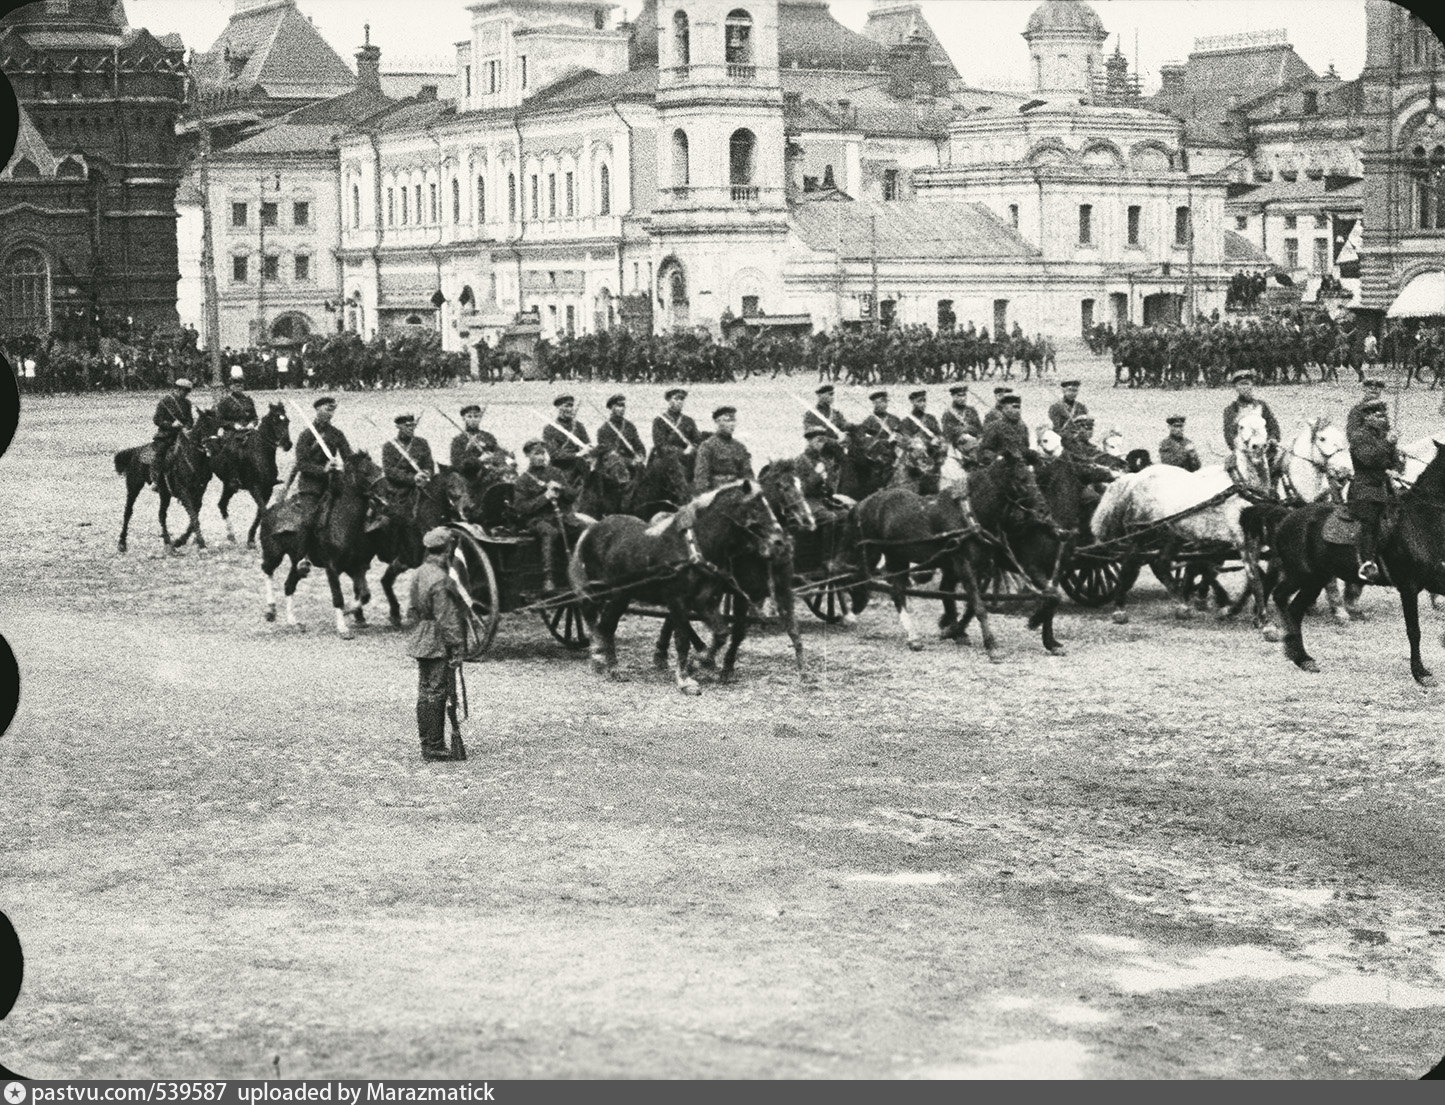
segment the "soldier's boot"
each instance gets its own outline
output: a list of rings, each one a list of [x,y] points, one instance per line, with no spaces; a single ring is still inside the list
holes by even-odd
[[[416,717],[423,761],[449,761],[453,758],[445,743],[446,705],[444,701],[418,700],[416,707]]]
[[[148,481],[153,489],[159,492],[162,486],[161,482],[165,456],[165,449],[163,444],[158,441],[153,444],[152,457],[148,472]]]
[[[557,546],[560,539],[549,535],[543,538],[541,542],[541,551],[544,579],[544,594],[554,595],[565,589],[559,581]]]
[[[1380,578],[1380,571],[1376,561],[1376,548],[1377,542],[1376,525],[1372,521],[1364,520],[1360,522],[1357,543],[1357,555],[1360,561],[1359,578],[1367,583],[1377,583]]]

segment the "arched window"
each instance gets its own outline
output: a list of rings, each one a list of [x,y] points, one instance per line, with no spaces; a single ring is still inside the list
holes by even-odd
[[[728,14],[725,25],[725,61],[730,66],[751,66],[753,61],[752,19],[749,13],[742,9],[735,9]]]
[[[461,204],[460,183],[458,179],[453,178],[451,183],[452,199],[452,220],[454,224],[458,224],[462,221],[461,216]]]
[[[752,188],[754,175],[754,160],[756,140],[754,134],[746,128],[741,128],[732,134],[729,143],[730,182],[734,190],[734,198],[738,199],[737,190],[741,188]]]
[[[686,132],[680,128],[673,131],[672,142],[672,182],[674,187],[687,187],[690,183],[690,165],[689,142]]]
[[[517,219],[517,185],[515,173],[508,173],[508,215],[509,221],[515,223]]]
[[[686,67],[690,65],[690,33],[688,15],[679,9],[673,16],[673,43],[674,65],[678,67]]]
[[[60,163],[56,175],[58,179],[83,179],[85,175],[85,166],[78,156],[70,156]]]
[[[22,157],[14,166],[12,173],[13,179],[35,179],[41,176],[38,166],[28,158]]]
[[[479,226],[484,225],[486,221],[486,190],[485,179],[484,175],[478,175],[476,181],[477,211],[477,221]]]
[[[11,253],[5,262],[3,285],[4,293],[0,308],[3,313],[3,327],[6,331],[43,333],[50,329],[51,302],[49,268],[45,259],[36,249],[20,248]]]
[[[600,167],[599,178],[598,213],[602,215],[610,215],[610,171],[608,166],[604,164]]]
[[[1445,229],[1445,146],[1437,145],[1428,155],[1425,146],[1415,146],[1412,152],[1412,174],[1415,179],[1414,225],[1420,229]]]
[[[359,185],[353,183],[352,190],[352,223],[354,228],[359,228],[361,224],[361,201]]]

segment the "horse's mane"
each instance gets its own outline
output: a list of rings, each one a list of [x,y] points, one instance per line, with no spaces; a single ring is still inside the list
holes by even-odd
[[[1431,498],[1438,498],[1445,494],[1445,446],[1431,438],[1427,439],[1435,452],[1415,481],[1407,495],[1417,492],[1427,493]]]
[[[653,537],[661,537],[671,528],[688,528],[695,524],[696,517],[698,512],[711,506],[724,493],[734,489],[747,488],[755,481],[744,480],[731,481],[696,497],[681,507],[676,513],[663,515],[645,529],[646,535]]]

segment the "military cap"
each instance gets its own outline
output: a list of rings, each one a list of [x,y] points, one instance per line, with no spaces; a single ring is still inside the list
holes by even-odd
[[[1372,399],[1364,402],[1360,408],[1363,413],[1388,412],[1388,404],[1382,399]]]
[[[560,407],[569,404],[575,403],[575,397],[568,395],[562,395],[554,399],[554,407]]]
[[[969,389],[967,384],[957,384],[949,388],[950,394],[955,396],[968,394]]]
[[[736,408],[733,406],[720,406],[714,410],[712,416],[714,420],[727,416],[736,416]]]
[[[188,378],[182,377],[175,380],[174,387],[186,390],[193,390],[193,384]]]
[[[1235,383],[1246,382],[1253,382],[1255,378],[1253,372],[1249,370],[1241,370],[1234,373],[1231,377],[1231,382]]]
[[[1022,397],[1016,394],[1011,393],[1002,397],[1000,401],[1000,405],[1013,406],[1021,406],[1022,401]]]
[[[414,425],[417,421],[417,416],[410,413],[403,413],[398,415],[394,419],[394,423],[398,426],[409,424]]]
[[[1064,389],[1081,387],[1081,381],[1077,380],[1069,380],[1061,382],[1060,386]]]
[[[241,381],[244,377],[244,371],[240,365],[233,365],[230,369],[230,379],[234,381]]]
[[[685,399],[688,393],[684,388],[673,388],[666,391],[664,397],[666,401],[670,401],[675,398]]]
[[[427,531],[423,538],[423,544],[426,549],[431,550],[443,549],[447,547],[451,539],[451,532],[444,527],[439,526]]]
[[[826,394],[830,395],[835,393],[835,387],[831,384],[826,384],[819,387],[815,390],[815,394],[820,396]]]
[[[545,443],[539,439],[530,439],[523,446],[523,453],[529,455],[538,449],[545,449]]]
[[[1184,425],[1186,421],[1186,416],[1180,415],[1172,415],[1166,419],[1166,424],[1173,426],[1174,425]]]
[[[830,436],[827,430],[819,426],[814,425],[805,430],[803,435],[806,439],[810,439],[820,436]]]
[[[887,400],[889,397],[887,390],[879,390],[869,395],[870,401]]]
[[[926,390],[918,390],[909,394],[908,398],[912,401],[915,401],[926,398],[927,394]]]
[[[1364,381],[1364,386],[1367,388],[1384,390],[1387,385],[1384,380],[1377,378],[1369,378]]]
[[[621,404],[625,404],[626,400],[624,395],[620,394],[616,394],[607,399],[605,406],[609,409]]]
[[[473,403],[465,406],[460,410],[461,416],[465,417],[470,414],[481,414],[482,410],[480,404]]]
[[[1013,388],[1005,386],[994,387],[993,392],[996,397],[1000,397],[1014,393],[1013,392]]]
[[[337,406],[337,400],[329,396],[324,396],[316,400],[313,404],[313,409],[319,409],[326,406],[333,407]]]

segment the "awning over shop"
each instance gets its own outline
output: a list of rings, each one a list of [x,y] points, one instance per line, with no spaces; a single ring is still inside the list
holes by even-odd
[[[1445,272],[1428,272],[1417,275],[1409,281],[1387,311],[1387,317],[1398,318],[1412,318],[1438,316],[1445,316]]]

